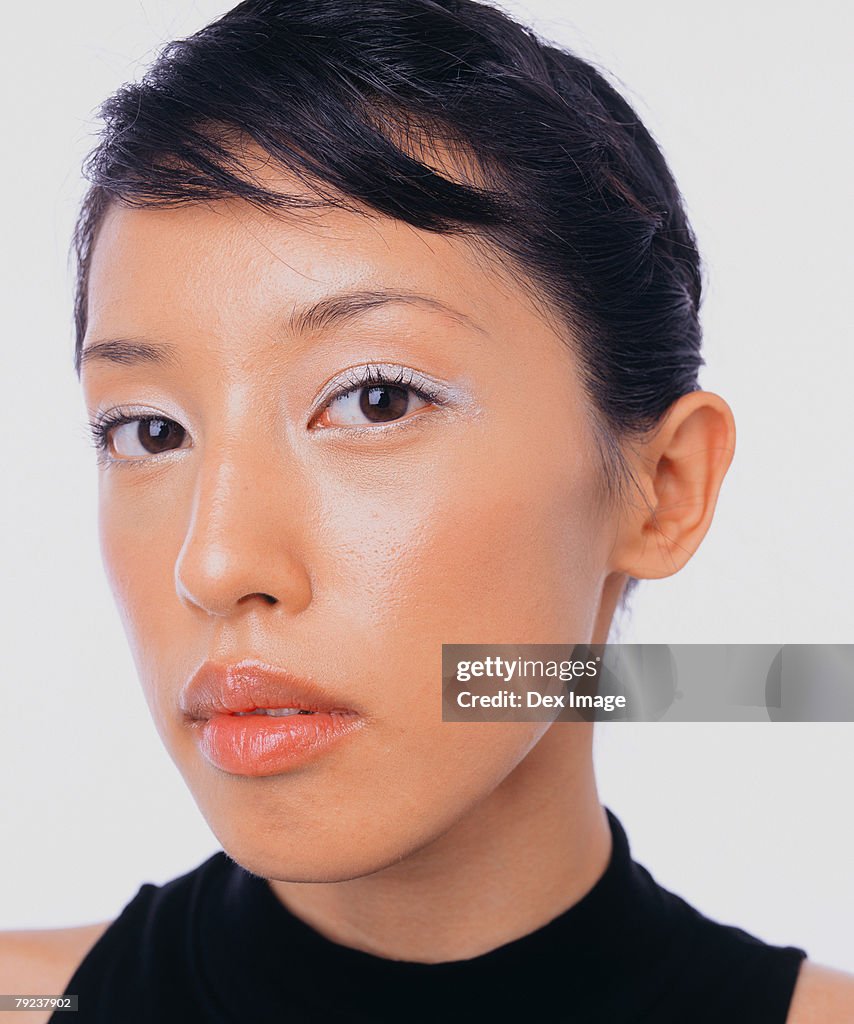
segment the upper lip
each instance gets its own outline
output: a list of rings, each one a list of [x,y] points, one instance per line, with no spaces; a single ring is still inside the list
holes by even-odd
[[[180,707],[185,716],[194,721],[205,720],[221,714],[232,714],[267,708],[296,708],[317,712],[358,713],[322,686],[299,678],[282,669],[249,659],[228,663],[204,662],[187,681],[180,694]]]

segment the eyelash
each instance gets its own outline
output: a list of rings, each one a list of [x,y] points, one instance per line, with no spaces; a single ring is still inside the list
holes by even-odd
[[[419,375],[405,367],[397,367],[397,374],[389,372],[390,368],[371,364],[349,370],[345,381],[324,396],[318,410],[313,414],[312,419],[328,408],[335,400],[369,385],[391,386],[405,388],[423,400],[438,406],[445,404],[445,397],[439,389],[433,387]],[[110,432],[121,425],[133,422],[147,422],[169,419],[166,415],[137,412],[128,407],[117,407],[107,412],[97,414],[89,421],[89,430],[92,442],[98,453],[99,460],[109,462],[133,462],[145,460],[125,459],[110,459],[109,454],[109,440]],[[366,428],[374,431],[383,427],[371,426]],[[392,421],[385,426],[393,426],[396,421]],[[337,429],[361,429],[349,427]]]

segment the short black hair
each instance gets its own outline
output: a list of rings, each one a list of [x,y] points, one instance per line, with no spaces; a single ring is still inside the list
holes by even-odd
[[[86,326],[88,270],[98,226],[110,202],[155,206],[240,197],[269,210],[307,204],[306,193],[291,197],[265,187],[247,170],[238,140],[247,141],[300,179],[314,203],[371,209],[429,231],[463,233],[483,238],[536,288],[567,327],[597,419],[597,437],[609,486],[626,478],[619,442],[652,430],[674,400],[699,387],[701,270],[695,239],[664,156],[630,105],[589,62],[541,40],[497,9],[473,0],[247,0],[191,37],[168,43],[140,82],[123,87],[102,106],[103,132],[84,169],[91,183],[82,206],[74,238],[78,275],[75,310],[77,367]],[[476,172],[443,173],[429,157],[434,142],[454,154],[462,169],[473,162]]]

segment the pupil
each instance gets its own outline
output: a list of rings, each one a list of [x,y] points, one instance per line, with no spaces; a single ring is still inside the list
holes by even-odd
[[[407,389],[391,385],[381,385],[362,389],[360,400],[360,410],[366,417],[374,422],[386,422],[399,418],[405,414],[408,403],[408,394]]]
[[[139,440],[145,450],[151,453],[159,453],[173,448],[180,447],[184,434],[184,429],[172,421],[161,419],[141,420],[139,427]]]

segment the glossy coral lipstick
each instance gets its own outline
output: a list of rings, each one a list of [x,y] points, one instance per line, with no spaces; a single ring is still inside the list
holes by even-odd
[[[226,664],[204,662],[182,689],[180,704],[185,720],[192,731],[206,760],[220,770],[237,776],[265,776],[279,774],[310,761],[362,727],[365,721],[361,714],[321,687],[298,678],[280,669],[252,660]]]

